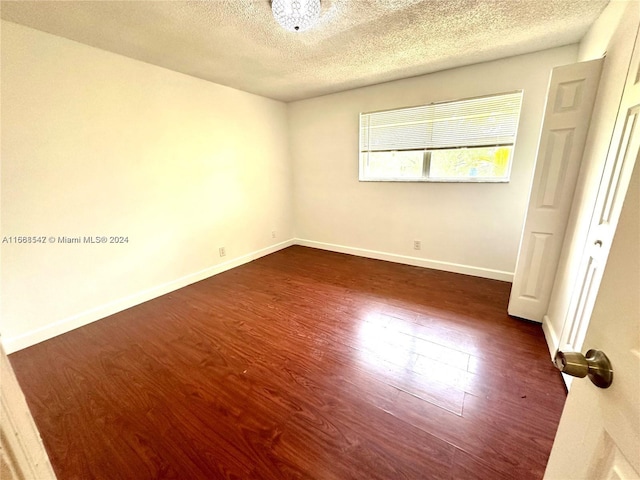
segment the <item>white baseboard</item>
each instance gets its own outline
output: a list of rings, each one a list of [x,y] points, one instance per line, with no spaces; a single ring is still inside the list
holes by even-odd
[[[318,242],[304,239],[296,238],[294,244],[304,246],[375,259],[416,266],[440,270],[486,278],[505,281],[512,282],[514,273],[510,272],[440,261],[389,253],[334,244]]]
[[[547,343],[551,358],[553,359],[557,350],[559,346],[559,340],[557,335],[551,323],[549,316],[545,314],[543,318],[542,325],[543,332]]]
[[[293,245],[299,245],[369,258],[434,269],[511,282],[513,278],[513,272],[509,272],[395,254],[295,238],[241,256],[174,280],[85,311],[49,324],[43,327],[29,331],[16,337],[1,338],[7,355],[109,316],[184,287]]]
[[[114,314],[215,275],[247,263],[295,244],[295,240],[291,239],[286,241],[255,251],[174,280],[85,311],[72,316],[52,323],[40,328],[29,331],[16,337],[2,338],[2,343],[8,355],[9,354],[36,344]]]

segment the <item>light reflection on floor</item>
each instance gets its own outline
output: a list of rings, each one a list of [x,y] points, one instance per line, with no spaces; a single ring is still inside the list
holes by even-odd
[[[460,415],[465,392],[483,396],[486,389],[481,377],[469,371],[470,358],[476,365],[482,360],[469,354],[426,339],[424,338],[437,338],[439,332],[449,333],[440,325],[434,324],[438,328],[431,330],[427,326],[375,311],[369,311],[363,315],[357,330],[357,355],[362,367],[377,374],[378,378],[389,385]],[[444,343],[450,343],[452,339],[446,338]]]
[[[396,329],[386,327],[389,322],[388,317],[378,314],[369,314],[360,324],[358,332],[359,350],[359,356],[364,363],[370,367],[388,371],[391,365],[401,367],[397,369],[399,374],[406,369],[411,370],[416,359],[414,352],[415,337],[402,333]]]

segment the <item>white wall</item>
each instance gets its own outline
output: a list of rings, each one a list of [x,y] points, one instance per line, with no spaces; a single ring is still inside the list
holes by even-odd
[[[69,330],[281,247],[278,243],[292,238],[291,177],[285,104],[218,85],[7,22],[2,22],[2,60],[1,83],[2,117],[2,207],[1,236],[128,236],[129,243],[120,245],[56,244],[2,244],[2,322],[0,329],[8,352]],[[226,246],[227,256],[223,259],[218,256],[219,246]]]
[[[530,187],[549,75],[552,67],[576,62],[578,46],[574,45],[460,68],[296,102],[289,105],[289,123],[294,176],[294,208],[296,236],[312,246],[504,280],[512,279]],[[359,113],[524,89],[524,100],[510,184],[379,183],[358,181],[358,129]],[[414,239],[423,242],[421,251],[412,250]]]
[[[558,342],[569,306],[571,289],[574,285],[596,198],[597,190],[612,136],[616,117],[621,98],[638,27],[638,2],[616,1],[610,3],[582,40],[579,50],[579,61],[586,61],[606,55],[583,158],[556,276],[547,314],[544,318],[543,325],[552,356],[558,347]]]
[[[123,245],[58,244],[2,244],[2,339],[9,353],[291,244],[295,235],[301,244],[505,280],[512,277],[533,168],[550,68],[577,60],[577,45],[456,69],[307,100],[287,105],[201,80],[3,21],[1,89],[2,111],[2,237],[26,235],[49,238],[124,235],[130,242]],[[507,91],[525,89],[523,111],[511,180],[509,184],[358,183],[358,113]],[[412,250],[413,240],[422,240],[422,251]],[[217,255],[221,245],[228,249],[225,259]]]

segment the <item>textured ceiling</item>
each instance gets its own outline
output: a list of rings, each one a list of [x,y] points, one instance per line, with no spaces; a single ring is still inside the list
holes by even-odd
[[[578,42],[609,0],[323,0],[321,18],[314,29],[301,33],[284,31],[272,18],[269,0],[210,0],[206,1],[2,1],[1,14],[4,19],[153,64],[221,84],[283,101],[302,99],[373,84]]]

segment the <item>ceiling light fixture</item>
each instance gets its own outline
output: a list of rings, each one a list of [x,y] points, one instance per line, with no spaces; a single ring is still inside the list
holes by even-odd
[[[309,29],[314,25],[320,14],[320,0],[272,0],[272,11],[275,18],[280,25],[287,30],[296,32],[300,32]]]

